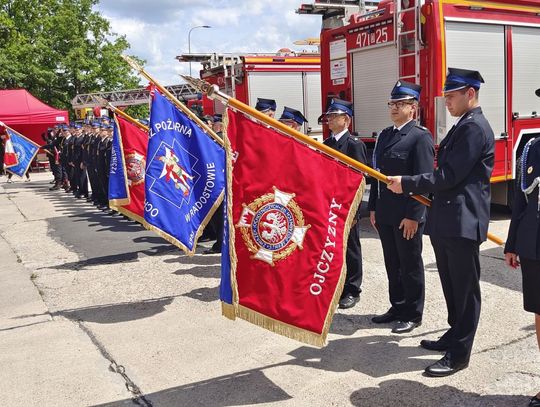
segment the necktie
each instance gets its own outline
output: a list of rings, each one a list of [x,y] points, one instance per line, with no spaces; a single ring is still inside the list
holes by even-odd
[[[337,142],[334,136],[331,136],[328,141],[327,145],[330,147],[334,148],[337,144]]]

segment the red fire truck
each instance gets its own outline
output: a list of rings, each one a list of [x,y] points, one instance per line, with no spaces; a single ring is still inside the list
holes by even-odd
[[[319,54],[306,52],[297,53],[284,48],[275,54],[248,54],[244,55],[222,54],[186,54],[176,57],[180,62],[202,62],[203,68],[200,72],[200,78],[219,86],[221,91],[249,105],[254,107],[258,98],[266,98],[275,99],[278,107],[277,118],[281,113],[285,105],[303,112],[308,121],[303,130],[306,134],[322,141],[322,126],[316,121],[321,113],[321,95],[320,58]],[[208,99],[203,95],[201,103],[205,114],[223,113],[223,105]]]
[[[461,0],[381,0],[376,10],[351,16],[344,26],[321,31],[321,71],[323,108],[333,96],[354,102],[353,130],[371,146],[379,131],[390,124],[386,104],[390,90],[398,79],[416,82],[423,87],[420,103],[419,121],[432,132],[437,144],[443,139],[455,120],[446,111],[442,92],[447,66],[479,70],[486,81],[480,92],[481,106],[496,135],[495,167],[492,178],[493,202],[511,206],[518,162],[524,145],[530,138],[540,136],[540,98],[536,97],[534,90],[540,87],[540,0],[490,1]],[[311,5],[302,5],[298,12],[305,6],[313,8],[318,2]]]

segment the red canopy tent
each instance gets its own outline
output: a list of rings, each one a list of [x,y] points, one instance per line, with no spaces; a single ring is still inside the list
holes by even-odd
[[[39,144],[44,144],[41,134],[54,125],[69,122],[69,116],[67,111],[53,108],[42,102],[33,96],[25,89],[15,89],[13,90],[0,90],[0,120],[10,127]]]

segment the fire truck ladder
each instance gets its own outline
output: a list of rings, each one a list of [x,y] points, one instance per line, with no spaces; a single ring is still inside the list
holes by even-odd
[[[74,109],[90,108],[101,105],[103,99],[104,99],[118,106],[127,106],[145,104],[149,102],[149,91],[145,88],[141,88],[139,89],[124,90],[108,92],[101,92],[86,94],[79,94],[74,97],[71,103]],[[166,87],[169,91],[179,99],[185,101],[191,99],[197,98],[197,90],[192,87],[188,83],[183,84],[167,86]]]
[[[405,80],[410,82],[419,83],[420,73],[420,49],[422,45],[420,35],[420,11],[422,0],[396,0],[396,11],[395,16],[396,22],[395,26],[396,30],[398,61],[398,73],[397,77],[401,80]],[[414,66],[414,71],[410,70],[410,66]]]

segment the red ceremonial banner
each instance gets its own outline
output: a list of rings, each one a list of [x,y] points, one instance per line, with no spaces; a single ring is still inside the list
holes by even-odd
[[[119,212],[140,223],[146,225],[144,218],[145,186],[145,174],[147,150],[148,138],[148,133],[144,131],[119,115],[115,115],[115,119],[119,130],[120,145],[122,153],[121,156],[125,173],[124,178],[127,184],[128,199],[110,200],[110,205],[114,206]]]
[[[348,235],[362,196],[365,184],[362,174],[294,139],[253,121],[242,114],[229,110],[226,130],[228,179],[228,205],[231,257],[231,272],[236,312],[239,317],[277,333],[316,346],[324,346],[331,322],[343,288],[345,273],[345,254]]]

